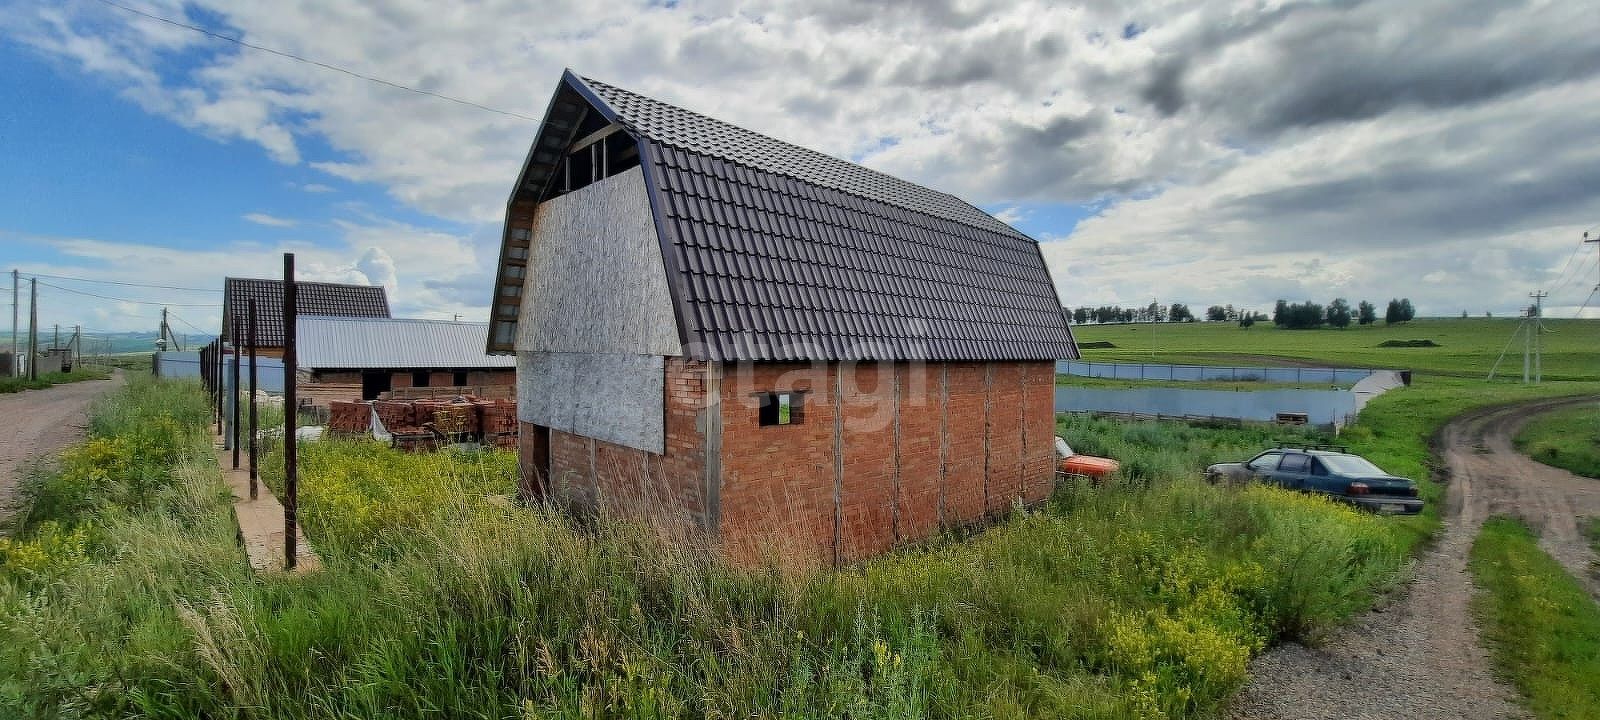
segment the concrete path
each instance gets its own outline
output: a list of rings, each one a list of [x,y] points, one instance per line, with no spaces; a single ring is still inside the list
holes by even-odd
[[[84,438],[88,409],[92,401],[124,382],[123,373],[118,369],[109,380],[84,381],[59,385],[44,389],[0,394],[0,534],[14,513],[20,483],[41,459],[51,457],[68,445]]]
[[[246,550],[252,569],[258,572],[280,572],[285,566],[285,527],[283,506],[264,483],[258,483],[258,499],[250,500],[247,451],[241,453],[240,469],[232,470],[232,451],[221,448],[223,438],[219,436],[215,438],[217,456],[226,483],[234,496],[234,511],[239,527],[241,540]],[[305,538],[302,529],[297,527],[296,572],[308,572],[320,568],[320,559]]]

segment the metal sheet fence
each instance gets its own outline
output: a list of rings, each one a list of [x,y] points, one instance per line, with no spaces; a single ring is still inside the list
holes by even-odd
[[[1298,383],[1314,385],[1353,385],[1376,371],[1369,369],[1297,367],[1230,366],[1210,366],[1145,363],[1116,363],[1060,360],[1057,367],[1057,373],[1083,377],[1132,380],[1179,381],[1256,381],[1274,383]]]
[[[1279,413],[1303,413],[1311,424],[1340,427],[1353,420],[1358,408],[1356,394],[1347,390],[1309,390],[1289,389],[1246,392],[1163,387],[1126,389],[1083,388],[1066,386],[1057,388],[1055,406],[1056,412],[1094,412],[1181,417],[1210,417],[1269,422],[1276,420]]]
[[[168,351],[154,353],[154,372],[158,377],[171,378],[200,377],[200,358],[198,352],[183,352]],[[283,363],[279,358],[257,357],[257,381],[260,389],[273,393],[282,393],[284,389],[284,374]],[[248,384],[248,358],[241,361],[241,382]],[[223,373],[225,382],[231,387],[231,354],[229,369]]]

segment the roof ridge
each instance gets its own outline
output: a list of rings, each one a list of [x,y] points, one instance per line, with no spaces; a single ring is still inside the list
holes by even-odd
[[[633,96],[709,122],[730,130],[781,145],[804,154],[831,162],[842,163],[874,175],[891,183],[903,185],[940,196],[947,201],[954,201],[988,218],[1014,236],[1037,242],[1025,233],[953,193],[931,187],[840,157],[731,123],[696,111],[609,83],[573,73],[580,82]],[[790,170],[759,166],[742,159],[689,146],[681,142],[664,138],[643,128],[613,107],[622,123],[631,130],[649,137],[652,142],[699,154],[710,154],[732,163],[786,177],[800,182],[824,184],[815,179],[805,177]],[[829,185],[833,189],[864,199],[883,203],[915,212],[937,215],[925,209],[867,194],[859,190]],[[614,104],[601,97],[608,105]],[[963,222],[954,218],[945,218],[954,221]],[[998,232],[999,228],[986,228]]]

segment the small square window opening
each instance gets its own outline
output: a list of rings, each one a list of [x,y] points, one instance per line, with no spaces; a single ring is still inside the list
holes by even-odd
[[[798,392],[759,393],[759,406],[758,417],[760,426],[792,425],[800,423],[803,418],[803,394]]]
[[[430,373],[426,371],[414,371],[412,374],[412,386],[418,388],[425,388],[429,386],[430,377]]]

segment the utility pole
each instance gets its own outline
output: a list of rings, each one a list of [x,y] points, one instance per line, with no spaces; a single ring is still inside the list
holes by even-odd
[[[75,325],[73,335],[69,345],[72,351],[71,359],[74,369],[79,366],[81,351],[81,325]]]
[[[1548,296],[1546,292],[1539,290],[1529,294],[1531,298],[1535,299],[1531,329],[1534,336],[1534,384],[1540,384],[1542,380],[1542,299]]]
[[[28,367],[30,380],[37,380],[37,365],[36,361],[37,349],[37,278],[30,278],[30,322],[29,327],[30,331],[28,353]]]
[[[1589,232],[1585,231],[1583,235],[1584,238],[1583,243],[1592,243],[1596,244],[1598,250],[1600,250],[1600,236],[1598,236],[1591,238]],[[1600,282],[1597,282],[1591,294],[1598,292],[1600,292]],[[1597,267],[1597,271],[1600,271],[1600,267]],[[1579,313],[1581,314],[1582,308],[1580,308]]]
[[[13,279],[13,304],[11,338],[12,376],[20,376],[21,372],[20,357],[18,353],[18,329],[19,307],[19,271],[15,268],[12,273]]]
[[[1530,374],[1531,337],[1532,333],[1531,330],[1524,335],[1523,379],[1523,384],[1529,384]],[[1532,319],[1530,310],[1524,310],[1524,324],[1526,327]]]

